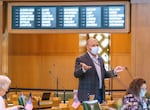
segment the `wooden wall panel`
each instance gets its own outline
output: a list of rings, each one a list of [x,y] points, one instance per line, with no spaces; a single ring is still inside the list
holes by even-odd
[[[14,87],[22,87],[26,88],[27,87],[38,87],[38,85],[40,82],[39,78],[39,74],[41,74],[41,69],[40,71],[41,67],[41,60],[40,56],[9,56],[9,71],[8,71],[10,76],[12,80],[12,82],[11,86]]]
[[[132,77],[131,76],[133,76],[133,73],[131,73],[131,34],[129,33],[125,34],[111,34],[111,44],[110,49],[111,63],[112,69],[119,65],[124,66],[128,68],[128,71],[126,71],[126,70],[120,73],[119,73],[117,78],[113,78],[113,89],[125,89],[129,86],[128,85],[132,79]],[[132,74],[132,75],[129,75],[131,74]]]
[[[37,34],[39,35],[33,34],[15,34],[11,35],[10,33],[9,38],[9,60],[8,58],[9,64],[9,74],[13,80],[12,83],[12,87],[15,87],[17,84],[17,87],[32,88],[43,88],[56,89],[56,80],[53,76],[58,76],[59,81],[59,89],[72,89],[77,88],[77,79],[74,78],[73,73],[74,69],[75,59],[79,52],[79,35],[77,34]],[[51,75],[50,73],[49,71],[51,71]],[[69,83],[72,82],[71,84]]]
[[[11,34],[9,37],[9,55],[66,55],[64,54],[71,55],[78,54],[78,48],[79,44],[77,43],[78,41],[78,34]]]
[[[113,78],[113,89],[127,89],[127,88],[129,84],[133,78],[130,76],[134,76],[133,75],[131,72],[131,54],[114,54],[111,56],[112,60],[111,59],[112,64],[114,67],[118,65],[125,66],[128,68],[128,71],[126,70],[118,74],[119,75],[115,78]]]
[[[150,71],[149,67],[150,61],[149,57],[150,55],[149,47],[150,47],[150,29],[150,20],[149,22],[150,17],[149,13],[150,7],[150,3],[145,3],[147,4],[141,3],[133,3],[132,6],[132,69],[136,76],[139,77],[144,77],[142,78],[146,79],[148,87],[150,84],[150,74],[149,76]],[[149,86],[148,89],[149,90],[150,90]]]
[[[56,88],[56,79],[55,79],[58,75],[59,84],[59,88],[61,89],[65,88],[72,89],[77,89],[78,84],[78,80],[74,77],[74,70],[75,60],[76,56],[50,56],[52,57],[47,56],[43,56],[42,59],[43,62],[42,63],[43,70],[42,73],[49,74],[48,75],[51,79],[52,84],[50,85],[54,88]],[[46,77],[48,76],[46,75],[45,75]],[[42,75],[44,74],[40,74]]]
[[[74,56],[33,56],[10,56],[9,59],[9,74],[11,75],[12,83],[12,87],[17,87],[15,86],[22,88],[22,87],[27,88],[41,88],[56,89],[56,77],[58,77],[59,83],[59,89],[72,89],[77,88],[77,79],[74,78],[73,75],[74,68],[75,58]]]
[[[131,53],[131,34],[129,33],[125,33],[127,34],[111,34],[111,51],[110,49],[111,53]]]

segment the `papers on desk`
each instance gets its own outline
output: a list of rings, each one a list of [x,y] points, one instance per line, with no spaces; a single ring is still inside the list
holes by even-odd
[[[49,100],[50,101],[42,101],[41,100],[40,105],[51,105],[53,102]]]

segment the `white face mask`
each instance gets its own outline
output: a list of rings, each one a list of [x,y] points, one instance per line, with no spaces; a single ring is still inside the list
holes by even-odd
[[[142,89],[140,91],[140,97],[144,97],[147,91]]]
[[[91,53],[95,55],[99,54],[98,53],[99,48],[96,46],[91,48]]]

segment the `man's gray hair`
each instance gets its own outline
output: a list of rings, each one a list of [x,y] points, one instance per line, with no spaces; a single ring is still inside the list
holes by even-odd
[[[8,77],[4,75],[0,75],[0,89],[3,89],[8,90],[9,87],[11,83],[11,81]]]

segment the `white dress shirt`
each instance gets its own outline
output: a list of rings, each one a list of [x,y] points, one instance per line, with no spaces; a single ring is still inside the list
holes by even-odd
[[[0,96],[0,110],[6,110],[4,100],[2,96]]]
[[[0,96],[0,110],[18,110],[18,108],[17,107],[13,107],[7,108],[5,107],[5,103],[3,98],[4,97]]]
[[[103,88],[102,87],[102,75],[101,70],[100,63],[98,59],[98,55],[95,56],[97,57],[92,56],[88,51],[88,53],[94,64],[97,72],[97,74],[99,78],[99,89]]]

